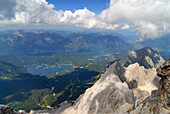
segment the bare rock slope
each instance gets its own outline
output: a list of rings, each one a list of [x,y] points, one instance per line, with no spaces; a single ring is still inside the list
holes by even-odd
[[[90,88],[86,90],[86,92],[77,99],[73,106],[72,106],[68,108],[61,113],[66,114],[88,114],[109,113],[135,113],[135,108],[138,108],[145,100],[145,99],[151,95],[151,91],[156,90],[158,87],[159,78],[156,74],[156,67],[160,65],[164,62],[163,58],[160,56],[158,52],[148,47],[145,47],[145,48],[138,50],[133,51],[126,57],[121,60],[116,62],[110,66],[100,79]]]

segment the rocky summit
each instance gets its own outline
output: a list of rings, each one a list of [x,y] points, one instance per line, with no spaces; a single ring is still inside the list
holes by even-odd
[[[144,66],[146,69],[160,66],[161,65],[159,64],[164,62],[164,60],[160,55],[158,51],[151,49],[153,48],[148,47],[144,47],[144,48],[136,50],[133,51],[128,54],[124,59],[120,60],[120,62],[123,66],[127,67],[131,64],[137,63],[141,66]]]
[[[170,58],[166,60],[164,64],[157,69],[157,75],[161,78],[159,82],[159,85],[158,90],[152,92],[152,95],[146,99],[136,107],[135,108],[132,112],[134,114],[138,113],[147,114],[153,113],[158,114],[169,114],[170,112]]]
[[[127,56],[121,60],[116,62],[110,66],[100,79],[90,88],[86,90],[86,92],[77,99],[73,106],[70,107],[63,111],[62,114],[70,114],[68,113],[79,114],[81,113],[86,114],[111,113],[113,114],[116,113],[141,113],[145,114],[146,113],[145,109],[141,109],[146,105],[144,102],[147,102],[148,97],[154,93],[157,89],[159,87],[159,91],[160,96],[162,93],[162,98],[159,99],[165,99],[163,102],[165,103],[166,100],[166,107],[168,106],[167,101],[168,103],[169,98],[164,89],[163,90],[165,84],[160,84],[158,85],[160,78],[157,76],[156,67],[160,66],[164,61],[163,59],[158,52],[148,47],[145,47],[145,48],[133,51]],[[162,77],[160,82],[161,83],[166,83],[168,82],[164,79],[168,80],[166,76],[165,76],[162,82]],[[161,72],[163,71],[165,72],[167,71],[162,69],[165,67],[160,67],[162,68]],[[159,76],[163,76],[159,72],[158,74]],[[152,103],[158,102],[154,100]],[[166,95],[166,98],[163,97]],[[151,111],[153,110],[148,110]]]

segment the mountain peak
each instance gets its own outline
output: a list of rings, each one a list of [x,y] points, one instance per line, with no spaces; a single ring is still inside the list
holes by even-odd
[[[151,49],[153,48],[148,47],[144,47],[144,48],[132,51],[123,59],[119,62],[122,64],[126,67],[128,67],[128,65],[138,62],[136,63],[139,63],[140,66],[144,66],[146,68],[158,68],[156,67],[160,66],[160,64],[164,62],[164,60],[160,55],[158,51]]]

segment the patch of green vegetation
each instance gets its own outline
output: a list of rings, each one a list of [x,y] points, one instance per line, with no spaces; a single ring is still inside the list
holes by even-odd
[[[72,69],[65,71],[61,72],[57,75],[50,75],[46,76],[32,75],[33,74],[19,72],[18,70],[14,70],[15,66],[11,67],[5,64],[7,69],[9,68],[14,71],[6,74],[4,72],[4,75],[13,76],[9,78],[11,79],[4,79],[5,76],[0,76],[1,77],[0,82],[0,102],[8,105],[14,107],[15,110],[23,109],[27,111],[28,112],[32,109],[36,110],[37,109],[42,109],[46,108],[50,106],[55,106],[66,100],[74,100],[87,89],[87,88],[93,86],[91,85],[85,84],[90,81],[95,76],[99,74],[98,72],[90,71],[88,69],[78,68]]]
[[[89,59],[87,60],[95,62],[95,59]]]
[[[115,58],[116,57],[110,54],[100,53],[94,53],[86,52],[84,53],[57,53],[50,56],[44,56],[28,55],[10,54],[11,55],[0,56],[0,61],[3,61],[8,63],[13,64],[16,66],[18,66],[23,67],[27,65],[40,64],[47,64],[53,66],[51,65],[62,64],[68,64],[72,63],[74,66],[79,67],[83,67],[88,69],[92,71],[92,70],[99,72],[103,72],[104,71],[106,62],[111,60]],[[63,72],[68,72],[68,70],[67,70]],[[94,69],[93,67],[96,67],[95,70]],[[61,75],[63,73],[62,71]],[[100,67],[97,66],[99,65]]]
[[[13,95],[13,97],[11,98],[6,99],[8,98],[4,99],[7,100],[11,100],[9,101],[8,101],[7,105],[8,105],[15,108],[15,110],[18,110],[23,109],[27,111],[28,112],[32,109],[36,110],[37,109],[42,109],[46,107],[41,107],[39,104],[48,93],[49,93],[50,89],[35,89],[37,90],[32,90],[28,92],[24,92]]]

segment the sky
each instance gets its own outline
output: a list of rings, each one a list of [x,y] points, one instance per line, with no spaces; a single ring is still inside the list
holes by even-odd
[[[43,26],[47,28],[54,27],[59,28],[62,26],[76,27],[80,27],[88,29],[96,29],[113,30],[111,31],[120,30],[132,30],[137,31],[137,34],[140,38],[140,40],[152,39],[157,38],[170,33],[170,0],[0,0],[0,29],[11,29],[27,27]]]
[[[58,10],[69,10],[73,12],[74,11],[77,9],[83,9],[85,7],[96,14],[98,14],[103,10],[109,7],[109,4],[110,0],[47,0],[47,2],[51,3],[49,4],[54,4],[55,8],[53,9]]]

